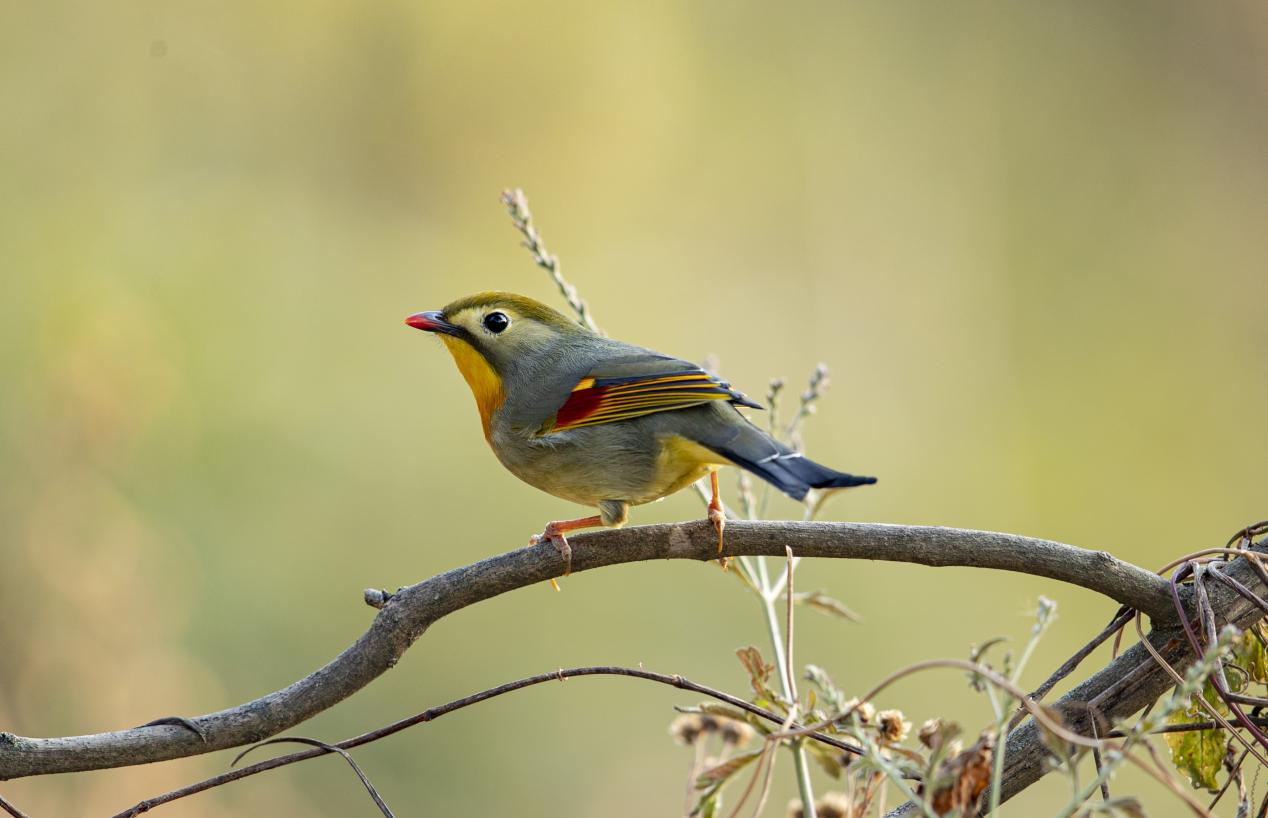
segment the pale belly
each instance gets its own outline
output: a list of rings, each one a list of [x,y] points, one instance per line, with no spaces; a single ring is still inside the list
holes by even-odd
[[[597,432],[592,428],[577,429],[558,439],[509,439],[495,435],[495,452],[508,470],[534,487],[561,498],[591,507],[604,500],[615,500],[637,505],[654,501],[680,490],[729,461],[714,452],[682,436],[669,433],[641,436],[633,429],[624,434],[615,434],[609,428]]]

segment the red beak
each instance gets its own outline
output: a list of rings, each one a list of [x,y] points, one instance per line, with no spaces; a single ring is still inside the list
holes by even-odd
[[[427,311],[412,315],[406,318],[405,323],[411,327],[430,332],[454,335],[459,334],[459,328],[444,320],[440,311]]]

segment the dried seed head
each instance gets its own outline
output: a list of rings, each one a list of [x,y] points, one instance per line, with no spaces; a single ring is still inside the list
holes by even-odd
[[[755,734],[755,730],[747,723],[731,720],[727,720],[722,723],[720,731],[723,742],[731,746],[741,746],[747,744]]]
[[[703,732],[702,717],[697,714],[683,714],[676,718],[669,727],[669,731],[678,743],[688,746],[694,745]]]
[[[816,815],[820,818],[850,818],[853,814],[852,804],[844,793],[829,792],[816,802]]]
[[[839,719],[842,723],[848,723],[851,712],[856,715],[861,724],[867,725],[872,723],[876,715],[874,706],[869,702],[864,702],[860,703],[857,697],[853,697],[842,703],[842,710],[843,718]]]
[[[920,742],[929,749],[936,751],[961,732],[959,725],[953,722],[945,722],[940,718],[935,718],[927,721],[923,724],[918,734]]]
[[[804,818],[804,812],[802,802],[798,799],[793,799],[788,802],[786,814],[786,818]]]
[[[901,743],[907,736],[911,727],[911,723],[905,720],[901,711],[897,710],[886,710],[876,714],[880,736],[883,741],[891,743]]]

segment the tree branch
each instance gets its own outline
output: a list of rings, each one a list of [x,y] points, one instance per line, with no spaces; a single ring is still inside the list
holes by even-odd
[[[350,696],[391,667],[429,626],[449,613],[512,590],[546,581],[562,572],[562,560],[549,544],[520,549],[442,574],[393,594],[364,635],[327,665],[283,689],[239,706],[190,719],[202,730],[206,740],[181,727],[164,725],[64,738],[27,738],[0,732],[0,780],[36,775],[118,767],[186,757],[261,741],[306,720]],[[935,566],[958,566],[999,569],[1052,578],[1084,587],[1147,613],[1158,623],[1176,621],[1167,581],[1150,572],[1105,553],[1017,535],[934,527],[852,523],[734,522],[728,523],[728,555],[784,556],[786,545],[798,556],[899,561]],[[709,523],[702,521],[594,532],[572,538],[573,573],[609,565],[657,559],[716,559],[716,533]],[[1138,689],[1133,701],[1167,686],[1140,664],[1149,683]],[[1247,570],[1236,576],[1251,586],[1259,580]],[[1029,757],[1020,752],[1009,768]],[[1235,603],[1245,609],[1250,604],[1238,597]]]
[[[1091,723],[1094,719],[1112,724],[1127,718],[1156,700],[1175,684],[1174,680],[1139,642],[1058,700],[1053,706],[1065,719],[1070,728],[1089,736],[1093,734]],[[1008,735],[1002,797],[1006,800],[1031,785],[1045,773],[1044,758],[1050,752],[1035,722],[1031,718]],[[1211,604],[1219,619],[1218,627],[1228,622],[1246,629],[1264,617],[1264,611],[1255,603],[1224,584],[1208,586]],[[1179,625],[1174,620],[1149,632],[1147,639],[1166,661],[1182,674],[1196,659]],[[1244,558],[1237,558],[1221,571],[1261,597],[1268,589],[1257,565]],[[916,805],[908,803],[891,812],[887,818],[919,814]],[[1261,555],[1268,551],[1262,540],[1253,550]]]

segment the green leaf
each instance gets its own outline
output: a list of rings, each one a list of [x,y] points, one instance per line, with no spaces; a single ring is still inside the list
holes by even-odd
[[[763,755],[764,749],[763,749],[737,755],[717,765],[702,772],[696,777],[696,788],[705,789],[725,783],[732,776],[759,758]]]
[[[803,605],[826,615],[833,616],[852,622],[857,622],[861,620],[859,616],[840,601],[819,590],[793,594],[794,603]]]
[[[721,784],[717,784],[707,790],[701,797],[696,806],[691,813],[692,818],[699,816],[699,818],[715,818],[718,812],[720,805]]]
[[[1178,770],[1186,774],[1194,788],[1204,788],[1214,793],[1219,787],[1217,776],[1222,766],[1227,739],[1222,729],[1211,729],[1166,733],[1165,738],[1171,753],[1173,763]],[[1197,706],[1177,711],[1168,718],[1168,724],[1173,725],[1189,724],[1210,719],[1205,711]]]
[[[845,709],[846,698],[843,692],[839,689],[826,671],[817,665],[810,664],[805,667],[805,676],[824,697],[832,710],[838,713]]]
[[[1252,681],[1260,683],[1268,683],[1268,652],[1265,651],[1262,637],[1252,629],[1247,629],[1242,638],[1233,648],[1234,658],[1233,663],[1245,670]]]

